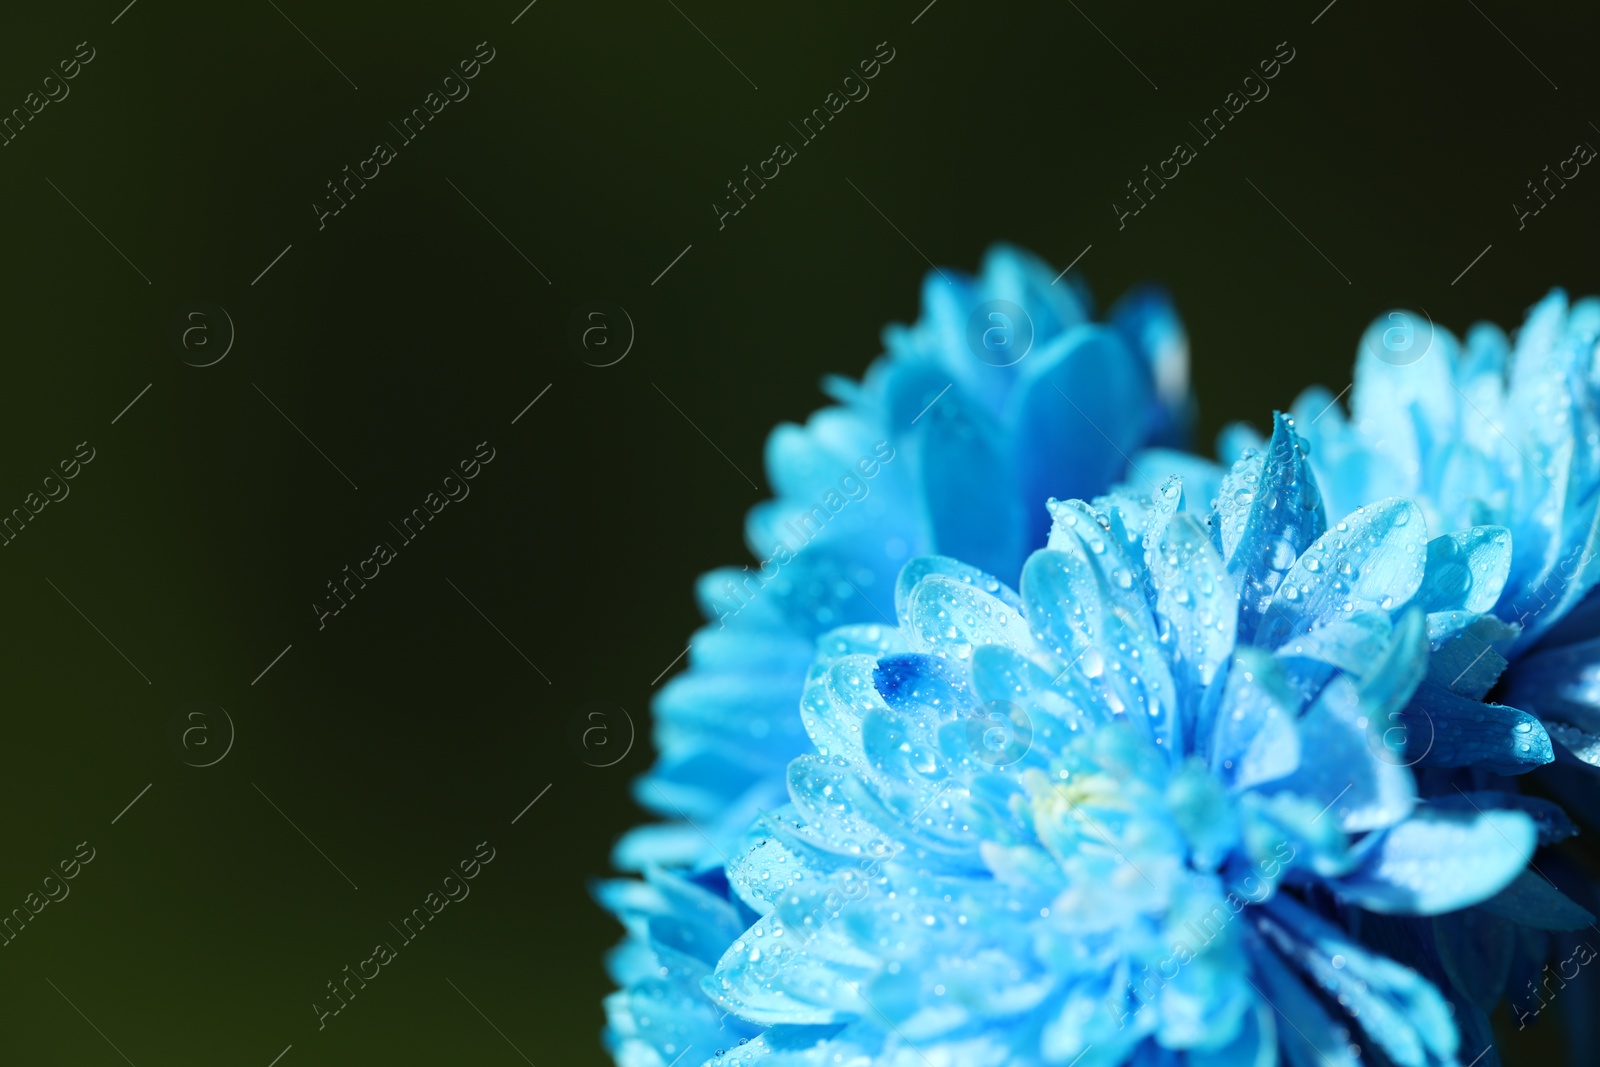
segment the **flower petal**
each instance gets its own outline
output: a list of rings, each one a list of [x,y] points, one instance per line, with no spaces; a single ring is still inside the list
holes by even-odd
[[[1209,686],[1233,649],[1240,612],[1239,600],[1222,560],[1201,523],[1192,514],[1168,511],[1158,505],[1148,533],[1149,561],[1155,586],[1157,612],[1169,623],[1162,634],[1180,684],[1194,694]]]
[[[1264,906],[1271,917],[1259,924],[1265,938],[1329,996],[1348,1007],[1367,1037],[1400,1067],[1422,1067],[1453,1062],[1458,1040],[1449,1005],[1433,985],[1417,973],[1371,951],[1331,924],[1282,894]]]
[[[1020,430],[1019,439],[1029,441],[1028,451],[1013,458],[1019,469],[1022,499],[1043,501],[1052,498],[1087,497],[1116,481],[1128,468],[1127,456],[1139,447],[1144,429],[1123,418],[1109,419],[1097,413],[1145,410],[1153,395],[1150,368],[1132,357],[1120,334],[1106,326],[1084,325],[1069,329],[1058,342],[1018,365],[1022,373],[1015,405],[1005,420]],[[1032,543],[1037,543],[1048,532],[1048,515],[1028,515]]]
[[[1296,770],[1301,760],[1300,733],[1296,724],[1297,699],[1271,657],[1256,649],[1240,648],[1230,670],[1211,739],[1210,758],[1211,771],[1237,791],[1288,776]]]
[[[914,649],[964,660],[971,657],[975,648],[984,645],[1026,645],[1029,641],[1029,631],[1020,611],[967,582],[938,575],[931,575],[922,579],[907,597],[902,625]]]
[[[1405,818],[1415,805],[1415,789],[1411,774],[1372,736],[1368,707],[1364,705],[1353,682],[1342,676],[1334,677],[1299,723],[1301,751],[1317,753],[1317,760],[1303,760],[1295,773],[1268,784],[1264,792],[1292,792],[1328,807],[1327,813],[1348,833],[1389,827]]]
[[[1387,831],[1360,869],[1334,883],[1336,891],[1344,898],[1370,910],[1387,913],[1429,915],[1456,910],[1483,901],[1504,889],[1528,863],[1537,837],[1533,821],[1520,811],[1493,810],[1469,815],[1424,809]]]
[[[1405,759],[1412,764],[1442,767],[1479,767],[1502,774],[1521,774],[1553,761],[1551,735],[1535,716],[1512,707],[1466,699],[1427,681],[1418,687],[1408,707],[1391,718],[1403,740]]]
[[[1217,494],[1213,523],[1230,576],[1239,591],[1241,604],[1239,630],[1242,640],[1251,640],[1276,591],[1297,560],[1328,528],[1320,492],[1290,417],[1277,412],[1270,441],[1264,453],[1246,453],[1228,472]]]
[[[1503,526],[1477,526],[1432,539],[1428,542],[1424,579],[1413,600],[1429,613],[1456,610],[1478,613],[1489,612],[1498,600],[1510,570],[1512,555],[1511,533]]]
[[[1425,569],[1427,532],[1421,510],[1410,500],[1392,497],[1357,509],[1329,529],[1294,563],[1273,595],[1255,642],[1276,648],[1296,633],[1304,633],[1315,623],[1370,610],[1389,611],[1409,601],[1421,584]]]
[[[1504,889],[1480,905],[1489,912],[1522,925],[1543,930],[1561,931],[1581,929],[1594,924],[1595,916],[1568,897],[1541,875],[1531,871],[1523,871]]]
[[[1027,552],[1028,528],[1042,525],[1043,520],[1023,507],[1026,498],[1013,486],[1014,472],[1002,450],[1003,435],[981,408],[960,389],[953,389],[927,410],[918,427],[928,520],[939,551],[993,573],[1015,574]],[[1031,510],[1042,511],[1042,504],[1036,502]]]

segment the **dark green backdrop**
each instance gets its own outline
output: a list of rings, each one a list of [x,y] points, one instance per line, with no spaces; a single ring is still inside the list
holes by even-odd
[[[1013,240],[1083,272],[1103,302],[1145,278],[1170,287],[1191,329],[1203,443],[1230,419],[1265,420],[1309,382],[1342,389],[1361,329],[1380,311],[1405,304],[1459,331],[1477,317],[1510,324],[1551,285],[1599,291],[1600,178],[1585,171],[1520,232],[1510,203],[1581,139],[1598,143],[1593,10],[1469,0],[1395,8],[1366,1],[1183,5],[926,1],[754,5],[702,0],[436,4],[99,0],[10,9],[0,21],[0,110],[19,107],[84,40],[95,57],[0,152],[3,241],[0,511],[19,505],[84,440],[96,458],[0,552],[4,729],[0,736],[0,910],[18,907],[85,840],[96,858],[0,952],[0,1061],[32,1064],[523,1063],[599,1064],[603,953],[619,932],[587,897],[618,833],[640,818],[627,784],[648,765],[648,697],[696,623],[690,580],[711,565],[743,559],[741,514],[767,492],[759,455],[768,428],[816,408],[820,375],[864,369],[885,321],[912,319],[926,260],[971,270],[990,241]],[[325,1031],[309,1006],[483,840],[497,858]],[[720,232],[711,203],[883,41],[895,56],[856,102]],[[1286,40],[1294,61],[1145,211],[1119,231],[1111,202]],[[310,604],[485,439],[496,459],[323,630]],[[312,204],[482,41],[494,60],[321,231]],[[568,342],[573,313],[597,299],[627,309],[637,340],[622,363],[587,367]],[[586,767],[567,734],[594,700],[622,706],[640,729],[639,744],[612,768]],[[227,311],[237,338],[221,363],[197,369],[200,337],[221,343],[227,326],[212,309],[185,354],[171,324],[197,300]]]

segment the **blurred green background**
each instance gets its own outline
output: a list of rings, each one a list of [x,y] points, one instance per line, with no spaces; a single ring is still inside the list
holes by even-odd
[[[1192,335],[1199,443],[1239,417],[1263,424],[1305,385],[1346,383],[1359,332],[1383,310],[1410,306],[1460,333],[1471,320],[1518,321],[1552,285],[1595,292],[1600,181],[1586,170],[1519,232],[1510,203],[1582,139],[1600,145],[1591,50],[1600,12],[1502,3],[1157,5],[899,0],[872,4],[99,2],[8,11],[0,34],[0,110],[25,101],[86,40],[95,56],[0,154],[0,511],[19,505],[85,440],[97,451],[0,557],[0,909],[17,907],[86,840],[97,852],[0,957],[0,1060],[27,1064],[601,1063],[602,953],[620,934],[587,895],[620,831],[640,819],[628,783],[649,764],[648,698],[697,622],[690,582],[699,571],[742,558],[764,435],[779,420],[803,419],[825,372],[860,373],[884,323],[916,316],[925,256],[974,270],[986,245],[1014,241],[1081,272],[1104,303],[1144,279],[1173,292]],[[464,900],[450,905],[326,1030],[310,1007],[482,840],[497,851]],[[487,439],[497,456],[341,614],[317,629],[325,585]],[[1110,204],[1286,41],[1296,56],[1255,103],[1120,232]],[[467,97],[449,106],[320,231],[312,204],[482,41],[495,52]],[[756,163],[883,41],[896,51],[860,100],[719,231],[723,184]],[[568,326],[588,301],[628,310],[637,339],[625,360],[584,365]],[[221,362],[185,365],[173,319],[194,300],[225,308],[237,338]],[[573,718],[604,701],[630,713],[640,735],[609,769],[568,740]],[[227,709],[236,735],[212,714],[206,748],[178,743],[195,704]],[[1554,1041],[1554,1023],[1520,1037],[1534,1062]]]

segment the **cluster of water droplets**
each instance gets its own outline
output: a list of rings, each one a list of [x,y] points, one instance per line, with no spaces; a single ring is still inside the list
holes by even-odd
[[[1214,537],[1238,589],[1243,607],[1241,630],[1247,639],[1255,633],[1256,621],[1266,615],[1278,590],[1304,550],[1323,534],[1327,526],[1320,489],[1309,462],[1310,446],[1296,431],[1293,417],[1280,413],[1275,416],[1273,433],[1264,450],[1246,448],[1223,478],[1210,512]]]
[[[1417,522],[1407,536],[1392,537],[1374,521],[1376,509],[1362,506],[1345,519],[1340,520],[1302,555],[1298,566],[1306,573],[1301,580],[1286,580],[1281,589],[1281,597],[1291,604],[1318,594],[1326,606],[1343,615],[1374,607],[1388,612],[1398,603],[1391,591],[1397,587],[1413,591],[1420,582],[1426,562],[1427,529],[1416,506],[1406,501],[1387,512],[1388,527],[1398,529]],[[1401,577],[1409,572],[1414,581]]]

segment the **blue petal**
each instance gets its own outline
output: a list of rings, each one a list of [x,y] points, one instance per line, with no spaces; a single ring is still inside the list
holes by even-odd
[[[929,575],[921,580],[907,597],[901,626],[914,649],[962,659],[970,658],[975,647],[996,644],[1025,647],[1029,640],[1029,631],[1021,613],[1010,605],[968,582],[939,575]]]
[[[1508,661],[1491,643],[1515,635],[1513,631],[1493,616],[1474,616],[1457,613],[1431,614],[1428,618],[1429,636],[1432,648],[1428,661],[1428,681],[1471,699],[1482,700],[1505,671]]]
[[[639,872],[651,867],[682,867],[694,865],[699,857],[706,851],[706,839],[703,833],[687,823],[666,823],[641,826],[631,829],[614,846],[610,857],[613,866],[622,871]]]
[[[1551,762],[1554,757],[1549,733],[1536,717],[1512,707],[1466,699],[1427,681],[1417,689],[1409,706],[1396,717],[1397,727],[1403,734],[1407,762],[1440,767],[1479,767],[1503,774],[1520,774]]]
[[[1245,1016],[1239,1035],[1228,1045],[1214,1049],[1190,1049],[1187,1053],[1187,1067],[1268,1067],[1276,1062],[1278,1047],[1278,1030],[1275,1019],[1275,1009],[1262,1000]]]
[[[818,755],[857,760],[862,758],[860,729],[863,715],[883,703],[874,686],[875,657],[866,655],[846,657],[822,669],[815,669],[806,684],[799,711],[802,722]]]
[[[1393,714],[1405,706],[1425,677],[1428,664],[1428,645],[1425,617],[1420,610],[1411,607],[1396,621],[1391,639],[1378,661],[1360,674],[1360,694],[1372,709],[1374,717],[1386,722],[1393,721]]]
[[[1499,919],[1479,907],[1432,917],[1425,928],[1432,934],[1432,949],[1438,958],[1442,969],[1459,996],[1466,998],[1478,1013],[1493,1011],[1503,997],[1519,934],[1513,923]],[[1420,945],[1414,952],[1418,955],[1426,955],[1428,945]]]
[[[1591,767],[1600,766],[1600,736],[1560,722],[1550,722],[1547,727],[1550,737],[1561,745],[1564,752],[1582,763]]]
[[[860,981],[871,972],[871,961],[843,944],[835,923],[827,923],[808,941],[799,936],[774,936],[775,932],[789,930],[776,914],[762,917],[737,940],[733,940],[712,974],[702,978],[701,987],[717,1004],[746,1021],[763,1025],[817,1025],[845,1021],[866,1008],[850,978]],[[811,886],[806,886],[796,908],[826,907],[825,900],[813,901]]]
[[[1491,913],[1525,926],[1552,931],[1576,930],[1592,925],[1596,917],[1564,894],[1541,875],[1531,871],[1523,871],[1502,891],[1480,905]]]
[[[1381,447],[1398,472],[1416,471],[1421,468],[1427,440],[1446,438],[1454,431],[1458,396],[1453,383],[1453,368],[1459,346],[1453,336],[1415,312],[1393,311],[1378,318],[1367,330],[1359,345],[1350,402],[1353,422],[1385,427]]]
[[[1131,356],[1118,332],[1104,327],[1084,325],[1069,330],[1060,341],[1024,361],[1018,400],[1007,421],[1029,445],[1024,453],[1013,457],[1019,469],[1022,500],[1087,498],[1118,479],[1127,468],[1127,456],[1139,447],[1143,433],[1140,416],[1151,402],[1152,390],[1149,368]],[[1047,514],[1028,515],[1032,543],[1042,542],[1049,529]]]
[[[1333,675],[1342,673],[1357,683],[1384,657],[1394,641],[1394,626],[1389,616],[1382,612],[1363,612],[1346,619],[1336,619],[1313,626],[1306,634],[1297,636],[1277,649],[1273,655],[1306,705],[1313,702]]]
[[[1087,320],[1093,311],[1093,298],[1077,274],[1063,278],[1041,259],[1018,247],[1002,243],[994,246],[986,252],[981,270],[986,295],[1015,302],[1027,310],[1036,334],[1048,336],[1062,332]],[[928,284],[933,286],[936,275],[929,273]]]
[[[1327,530],[1321,495],[1290,417],[1277,412],[1271,440],[1264,454],[1246,452],[1227,474],[1217,494],[1213,523],[1230,576],[1239,590],[1241,604],[1239,628],[1241,640],[1250,641],[1275,592],[1298,558]]]
[[[883,436],[856,412],[835,406],[814,412],[804,427],[791,423],[782,423],[771,432],[765,446],[764,463],[777,498],[790,497],[811,501],[836,488],[841,474],[850,473],[861,456],[871,454],[872,446]]]
[[[804,755],[792,760],[787,772],[789,795],[795,810],[818,838],[842,848],[847,841],[869,839],[875,836],[878,827],[892,827],[898,824],[895,814],[863,783],[859,769],[838,758],[826,759],[813,755]]]
[[[1409,600],[1420,586],[1425,568],[1427,532],[1421,510],[1410,500],[1392,497],[1357,509],[1329,529],[1294,563],[1273,596],[1255,643],[1276,647],[1296,633],[1305,633],[1315,623],[1363,611],[1395,609]]]
[[[1588,738],[1600,736],[1600,637],[1580,643],[1541,650],[1520,660],[1508,674],[1505,683],[1505,698],[1538,714],[1551,728],[1562,727],[1562,743],[1583,758],[1589,746]],[[1588,757],[1584,762],[1593,764],[1597,760]]]
[[[952,721],[975,708],[964,670],[940,657],[921,653],[912,653],[881,658],[874,672],[874,685],[889,708],[913,714],[925,714],[935,721]]]
[[[1264,1000],[1274,1008],[1285,1024],[1277,1033],[1291,1067],[1361,1067],[1362,1060],[1353,1051],[1347,1030],[1335,1023],[1319,1000],[1296,974],[1286,966],[1275,949],[1258,940],[1252,959]]]
[[[1211,738],[1210,761],[1212,772],[1237,791],[1282,778],[1294,772],[1301,760],[1300,735],[1295,722],[1297,700],[1271,657],[1255,649],[1241,647],[1229,671],[1224,694]]]
[[[1424,580],[1413,601],[1429,613],[1459,610],[1476,613],[1489,612],[1498,600],[1509,573],[1512,557],[1511,533],[1503,526],[1479,526],[1435,538],[1428,542]]]
[[[951,373],[938,363],[916,363],[901,361],[892,367],[893,372],[888,378],[885,402],[888,424],[895,432],[896,440],[913,435],[922,415],[930,406],[942,401],[941,394],[954,385]]]
[[[1193,694],[1209,686],[1234,646],[1240,611],[1239,598],[1205,529],[1193,515],[1168,511],[1158,505],[1148,533],[1151,568],[1157,594],[1157,611],[1170,625],[1164,636],[1181,683]]]
[[[1014,649],[993,645],[976,647],[972,659],[972,687],[975,694],[985,705],[1002,702],[1024,708],[1033,718],[1033,730],[1042,734],[1049,730],[1044,717],[1058,721],[1070,732],[1109,721],[1082,687],[1072,684],[1072,676],[1065,672],[1052,673]]]
[[[1022,594],[1034,639],[1085,682],[1112,716],[1125,716],[1174,755],[1178,708],[1176,687],[1155,640],[1142,631],[1142,620],[1131,622],[1098,596],[1099,574],[1084,560],[1067,552],[1048,550],[1035,551],[1023,569]]]
[[[1142,560],[1144,525],[1142,513],[1136,534],[1124,523],[1125,516],[1115,504],[1103,516],[1079,500],[1052,501],[1048,504],[1053,521],[1047,548],[1076,556],[1093,574],[1098,597],[1108,603],[1115,612],[1150,636],[1154,636],[1155,628],[1147,597],[1153,588],[1146,563]]]
[[[1465,812],[1471,810],[1510,809],[1520,811],[1532,819],[1537,833],[1537,842],[1540,847],[1556,844],[1578,834],[1578,828],[1558,804],[1538,797],[1495,790],[1463,791],[1459,789],[1430,798],[1430,803],[1438,807]]]
[[[1042,504],[1034,503],[1035,514],[1026,514],[1022,502],[1028,498],[1017,492],[1007,457],[1002,452],[1000,431],[961,389],[950,389],[919,421],[921,456],[929,522],[938,551],[995,574],[1016,574],[1028,549],[1028,526],[1042,526]]]
[[[1178,414],[1175,422],[1186,421],[1187,409],[1193,402],[1189,386],[1189,344],[1187,334],[1169,295],[1161,289],[1147,286],[1134,289],[1117,301],[1109,313],[1110,322],[1121,332],[1131,348],[1142,356],[1150,367],[1157,396]],[[1172,436],[1182,425],[1175,425],[1166,433],[1158,433],[1158,440]]]
[[[1521,812],[1498,810],[1468,815],[1423,809],[1386,833],[1359,870],[1333,883],[1337,893],[1353,903],[1377,912],[1422,915],[1433,915],[1477,904],[1505,888],[1528,863],[1537,838],[1533,821]]]
[[[1273,918],[1260,924],[1264,935],[1326,994],[1348,1008],[1368,1038],[1401,1067],[1423,1067],[1452,1060],[1458,1043],[1448,1004],[1433,985],[1413,971],[1373,952],[1287,896],[1280,895],[1264,906]]]
[[[1369,709],[1360,699],[1355,685],[1347,677],[1335,676],[1299,723],[1302,762],[1294,774],[1271,783],[1266,792],[1292,792],[1326,807],[1338,826],[1349,832],[1379,829],[1403,820],[1416,802],[1412,776],[1372,735]]]
[[[895,586],[895,608],[897,617],[906,618],[906,605],[911,593],[922,579],[930,575],[939,575],[964,582],[1000,599],[1019,612],[1023,606],[1017,593],[987,572],[952,558],[941,556],[921,556],[907,562],[901,572]]]

